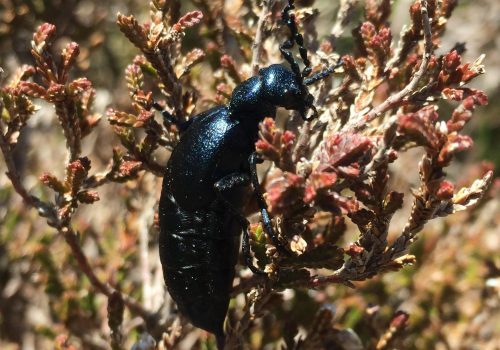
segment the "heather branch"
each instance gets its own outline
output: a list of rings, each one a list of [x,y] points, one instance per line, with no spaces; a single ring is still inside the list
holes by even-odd
[[[74,161],[80,156],[81,150],[82,128],[81,119],[77,112],[77,102],[82,102],[82,96],[84,92],[88,93],[91,89],[91,82],[84,78],[76,79],[72,81],[68,81],[68,74],[70,69],[74,64],[79,53],[79,49],[77,43],[70,43],[61,53],[60,58],[60,62],[56,63],[50,49],[53,43],[56,29],[54,25],[45,23],[38,27],[33,37],[31,53],[35,60],[36,64],[36,70],[42,79],[44,87],[35,83],[24,82],[20,82],[19,87],[22,92],[27,95],[32,97],[41,98],[54,105],[57,116],[63,130],[70,156],[70,161]]]
[[[262,9],[258,20],[257,27],[255,35],[255,39],[252,45],[252,61],[251,65],[252,67],[253,75],[258,75],[260,57],[262,53],[262,48],[264,36],[264,25],[270,14],[271,9],[275,1],[276,0],[262,0]]]
[[[383,135],[382,142],[378,147],[377,151],[370,162],[365,166],[363,174],[366,176],[372,171],[378,168],[378,166],[385,162],[388,156],[388,152],[396,135],[397,123],[397,117],[391,117],[387,122],[384,131]]]
[[[168,333],[163,333],[162,338],[158,345],[157,349],[159,350],[163,350],[174,349],[174,347],[179,337],[181,336],[182,332],[182,327],[181,322],[179,317],[176,317],[172,324],[170,326],[168,330]]]
[[[247,330],[250,325],[251,321],[255,319],[265,308],[273,295],[273,293],[268,289],[262,289],[251,292],[245,308],[245,312],[242,318],[238,322],[235,327],[228,332],[225,344],[224,349],[234,349],[238,348],[239,343],[243,336],[243,333]]]
[[[147,310],[139,303],[131,297],[123,294],[108,284],[101,281],[95,274],[87,258],[81,248],[80,242],[78,240],[78,236],[71,227],[64,225],[65,226],[57,227],[58,231],[64,238],[71,250],[78,264],[80,269],[87,277],[96,290],[110,298],[117,293],[121,296],[125,305],[133,312],[141,316],[147,323],[155,315]]]
[[[393,317],[390,323],[389,327],[380,338],[376,346],[376,350],[381,350],[393,348],[394,343],[408,325],[409,316],[406,312],[398,311]]]
[[[253,275],[250,277],[245,279],[241,279],[240,283],[234,286],[231,293],[231,297],[235,297],[239,294],[241,293],[245,293],[260,285],[262,285],[266,283],[266,278],[262,276],[258,275]]]
[[[78,46],[74,43],[69,44],[62,52],[60,65],[56,64],[50,51],[56,26],[45,23],[39,27],[34,36],[32,53],[37,64],[36,68],[46,87],[26,81],[27,73],[12,85],[2,89],[3,93],[11,99],[15,97],[14,107],[10,107],[6,133],[0,132],[0,146],[7,168],[7,175],[11,181],[15,190],[23,199],[27,205],[36,208],[40,216],[45,217],[48,224],[56,229],[65,239],[80,269],[96,290],[110,298],[117,293],[131,311],[139,315],[147,322],[151,320],[153,315],[132,298],[122,294],[106,283],[102,282],[96,275],[83,251],[76,232],[71,228],[71,220],[74,210],[78,207],[78,203],[92,203],[98,199],[97,193],[85,190],[84,182],[88,177],[91,162],[85,157],[79,157],[81,150],[82,126],[87,134],[98,120],[94,117],[89,118],[85,110],[89,110],[92,98],[91,82],[84,78],[67,82],[69,68],[73,65],[78,54]],[[70,153],[70,160],[66,167],[66,177],[64,182],[49,174],[44,174],[41,179],[44,183],[55,191],[57,204],[47,203],[29,194],[23,184],[12,155],[14,144],[9,138],[12,131],[20,132],[26,121],[26,113],[33,112],[30,108],[31,102],[27,97],[42,98],[54,105],[60,123],[63,129],[67,147]],[[82,118],[78,113],[77,104],[81,102]]]
[[[4,136],[0,132],[0,145],[8,170],[7,174],[12,182],[13,186],[16,191],[23,199],[27,205],[35,207],[39,211],[40,215],[47,218],[49,225],[56,227],[59,233],[64,237],[74,256],[81,270],[87,277],[93,286],[100,292],[104,294],[108,297],[117,292],[115,289],[99,280],[93,271],[85,255],[82,250],[76,234],[72,228],[62,223],[58,217],[55,208],[50,204],[44,202],[36,197],[29,194],[22,184],[13,160],[9,146],[6,144]],[[138,314],[146,320],[150,318],[152,314],[146,310],[136,301],[128,296],[121,295],[126,305],[134,312]]]
[[[343,267],[332,274],[325,276],[316,276],[312,277],[307,286],[309,288],[317,288],[323,285],[326,285],[334,283],[338,284],[342,284],[350,288],[355,288],[355,285],[349,280],[357,280],[349,276],[345,273],[346,269]]]
[[[299,136],[293,151],[293,162],[298,163],[305,154],[309,146],[310,139],[311,135],[311,124],[309,121],[305,121],[301,126]]]
[[[146,309],[152,309],[152,290],[153,290],[150,271],[151,271],[149,260],[150,260],[149,253],[149,227],[151,223],[149,221],[153,219],[154,215],[154,207],[155,201],[154,197],[149,197],[142,207],[144,208],[138,219],[137,226],[138,226],[139,236],[140,266],[142,278],[142,287],[143,303]]]
[[[77,235],[72,228],[61,221],[54,206],[41,200],[34,196],[30,195],[22,184],[13,159],[10,147],[7,143],[3,134],[0,132],[0,147],[8,170],[7,175],[11,181],[16,192],[22,197],[26,204],[37,209],[40,215],[47,218],[48,224],[56,228],[63,237],[70,248],[81,270],[87,277],[96,290],[109,297],[118,292],[121,296],[125,304],[131,311],[139,315],[146,321],[150,319],[154,315],[141,306],[137,301],[130,297],[122,294],[109,285],[102,282],[95,274],[80,246]]]
[[[410,81],[402,90],[386,99],[385,101],[368,112],[361,117],[358,115],[354,117],[352,122],[349,122],[346,126],[347,129],[358,131],[367,127],[368,123],[379,117],[384,113],[389,110],[400,105],[404,100],[405,97],[414,92],[420,80],[427,70],[433,47],[431,26],[427,8],[427,1],[421,1],[421,10],[424,38],[424,53],[419,68]]]
[[[414,264],[416,259],[413,255],[403,255],[391,261],[387,260],[385,255],[377,256],[378,261],[371,261],[367,264],[359,267],[363,270],[358,270],[352,259],[346,261],[342,267],[331,274],[326,276],[313,276],[310,280],[305,283],[301,282],[296,285],[299,287],[316,288],[333,283],[345,285],[353,289],[357,287],[350,281],[363,281],[373,277],[379,273],[392,270],[400,270],[404,265]]]
[[[76,120],[76,110],[73,101],[67,100],[68,101],[54,102],[55,110],[61,125],[66,141],[68,150],[69,148],[70,161],[76,160],[79,156],[81,152],[81,133],[80,124],[78,120]]]
[[[392,146],[392,143],[396,135],[397,123],[397,118],[394,116],[387,121],[383,127],[384,129],[383,136],[381,142],[377,147],[377,151],[368,164],[363,168],[362,172],[358,175],[357,180],[359,182],[366,180],[372,172],[377,170],[381,165],[387,162],[389,156],[390,156],[389,152]],[[344,181],[338,184],[333,187],[333,190],[338,193],[352,185],[350,181]]]
[[[167,50],[161,50],[157,47],[152,54],[144,52],[149,61],[153,63],[158,70],[159,75],[161,78],[162,82],[167,88],[171,95],[169,101],[174,107],[174,112],[177,119],[182,120],[184,116],[184,113],[182,105],[182,85],[175,74],[171,60]]]
[[[416,193],[411,215],[401,234],[391,246],[387,254],[392,259],[399,257],[407,251],[409,245],[415,240],[417,235],[422,229],[425,223],[434,218],[440,216],[445,216],[465,209],[477,203],[477,201],[483,197],[490,185],[493,179],[493,172],[489,171],[482,178],[475,181],[470,188],[463,188],[448,201],[442,201],[436,198],[434,194],[428,192],[428,183],[424,182],[421,187],[423,187],[422,193]],[[427,162],[425,155],[420,168],[431,167]]]
[[[4,135],[0,129],[0,148],[2,152],[7,168],[6,176],[10,179],[15,191],[20,195],[26,204],[37,208],[40,204],[40,200],[37,198],[29,194],[22,184],[21,180],[16,168],[13,157],[11,148]]]
[[[118,14],[117,22],[120,29],[134,45],[142,51],[144,55],[154,68],[161,82],[160,88],[165,89],[164,93],[167,98],[169,105],[173,108],[176,119],[182,121],[185,117],[185,113],[183,102],[182,84],[179,79],[174,70],[174,66],[176,62],[176,55],[174,46],[180,39],[184,33],[185,29],[193,26],[199,23],[204,15],[199,11],[189,12],[179,19],[178,22],[170,26],[165,18],[165,8],[153,6],[153,10],[151,14],[152,23],[150,28],[139,24],[137,20],[132,16],[126,16]],[[177,12],[178,6],[174,4],[173,11]]]
[[[359,0],[341,0],[339,9],[338,11],[336,20],[332,28],[330,33],[334,40],[340,37],[344,31],[346,25],[349,23],[352,12],[355,6],[358,4]]]

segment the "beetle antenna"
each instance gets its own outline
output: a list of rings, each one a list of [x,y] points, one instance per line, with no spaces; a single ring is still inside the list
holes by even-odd
[[[164,108],[156,101],[153,101],[152,105],[151,105],[155,110],[159,111],[164,119],[165,120],[172,124],[176,125],[177,127],[179,124],[179,123],[177,119],[173,117],[174,116],[170,113]]]
[[[307,50],[304,46],[304,38],[298,31],[295,19],[295,15],[289,11],[295,9],[294,0],[288,0],[288,3],[282,11],[282,22],[290,29],[290,37],[280,47],[280,51],[284,57],[291,66],[294,73],[299,77],[301,82],[303,77],[307,77],[311,72],[310,62],[307,55]],[[294,59],[290,51],[286,51],[292,49],[295,42],[298,47],[300,56],[305,66],[301,73],[297,62]]]
[[[309,85],[313,84],[318,81],[324,79],[334,72],[336,68],[337,68],[343,65],[343,63],[342,59],[339,59],[335,65],[331,66],[326,69],[314,74],[314,75],[304,80],[304,85],[308,86]]]
[[[307,96],[306,100],[308,100],[306,104],[308,108],[313,110],[313,115],[310,117],[306,117],[306,112],[301,112],[301,115],[304,120],[310,120],[317,117],[317,112],[312,104],[313,98],[311,94],[307,91],[307,87],[304,83],[304,78],[308,76],[311,72],[310,62],[307,56],[307,50],[304,46],[304,40],[302,34],[299,33],[297,27],[294,14],[289,12],[294,9],[295,9],[294,0],[288,0],[288,3],[282,11],[282,22],[290,29],[290,36],[280,47],[280,51],[285,60],[290,64],[292,70],[301,86],[301,88],[305,96]],[[301,72],[298,62],[294,58],[290,50],[291,50],[296,42],[299,49],[299,53],[304,64],[304,68]]]

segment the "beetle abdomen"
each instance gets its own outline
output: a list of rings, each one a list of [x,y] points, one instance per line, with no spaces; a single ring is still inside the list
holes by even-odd
[[[223,335],[223,324],[228,307],[234,274],[234,269],[238,255],[240,226],[235,219],[223,211],[209,209],[205,210],[189,211],[184,210],[177,205],[171,194],[163,192],[160,202],[160,255],[165,281],[170,294],[177,304],[181,313],[189,318],[194,325],[217,335]]]

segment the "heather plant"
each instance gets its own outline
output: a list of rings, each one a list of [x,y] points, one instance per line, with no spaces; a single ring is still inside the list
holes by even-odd
[[[492,325],[498,318],[500,265],[491,239],[499,223],[498,185],[493,185],[492,165],[466,166],[457,159],[474,144],[466,129],[477,108],[489,103],[486,94],[469,83],[485,72],[482,55],[470,63],[463,60],[464,44],[446,47],[441,41],[458,1],[412,1],[408,21],[400,33],[393,33],[390,25],[393,3],[385,0],[340,0],[330,34],[322,37],[317,33],[319,13],[313,1],[298,1],[295,18],[309,52],[313,74],[342,60],[339,73],[311,87],[319,117],[304,123],[298,115],[283,111],[276,121],[270,118],[261,123],[256,149],[267,162],[260,168],[262,186],[279,240],[292,254],[282,254],[264,233],[254,202],[244,212],[251,222],[251,242],[255,263],[268,274],[263,276],[252,275],[243,263],[238,266],[226,327],[227,337],[225,348],[350,349],[432,348],[441,342],[450,348],[494,346],[500,331]],[[226,104],[235,86],[269,64],[281,61],[279,45],[287,35],[279,17],[283,4],[279,1],[191,1],[196,9],[186,10],[180,1],[151,0],[146,20],[134,14],[117,14],[116,23],[127,43],[137,51],[124,71],[125,88],[102,116],[96,109],[98,92],[89,78],[82,76],[81,47],[73,41],[61,46],[56,25],[41,23],[31,38],[32,63],[3,74],[0,95],[0,144],[9,188],[3,184],[0,238],[0,276],[1,337],[13,344],[26,344],[27,340],[7,334],[16,328],[38,335],[34,347],[65,349],[170,349],[215,349],[215,340],[182,318],[164,288],[158,256],[156,207],[166,160],[179,139],[179,130],[153,110],[156,102],[182,122],[216,104]],[[65,150],[64,159],[51,161],[52,168],[26,175],[30,159],[28,146],[37,150],[53,147]],[[55,145],[42,138],[31,144],[27,142],[37,131],[30,125],[43,113],[56,120],[61,142]],[[464,309],[467,289],[482,296],[477,303]],[[417,174],[415,183],[398,184],[398,179]],[[26,322],[27,310],[37,310],[40,318]],[[58,151],[48,149],[44,156],[57,158]],[[450,342],[447,331],[465,342]],[[466,320],[463,328],[452,326],[459,318]],[[468,175],[456,179],[456,166]],[[22,198],[23,204],[15,203],[14,192]],[[29,299],[42,296],[38,304]]]

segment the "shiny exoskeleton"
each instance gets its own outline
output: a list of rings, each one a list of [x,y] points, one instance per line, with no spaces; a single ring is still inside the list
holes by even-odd
[[[236,87],[228,105],[215,107],[190,119],[184,123],[177,122],[165,111],[161,112],[167,120],[176,124],[181,132],[180,141],[174,149],[168,162],[164,178],[159,208],[160,238],[160,256],[166,285],[180,312],[196,326],[215,334],[220,348],[224,338],[223,324],[227,312],[240,244],[240,235],[243,229],[243,250],[247,264],[254,273],[261,273],[252,263],[249,246],[248,223],[242,212],[253,191],[259,205],[265,230],[275,244],[279,243],[273,231],[265,202],[260,191],[256,171],[256,164],[259,160],[255,153],[255,143],[258,137],[258,125],[266,117],[275,117],[277,106],[298,111],[305,120],[307,113],[312,108],[314,119],[316,112],[313,106],[313,98],[305,86],[324,78],[334,70],[335,66],[307,78],[310,72],[309,63],[302,36],[297,31],[293,14],[288,13],[293,7],[293,1],[289,1],[282,13],[282,19],[290,29],[292,38],[279,47],[285,59],[291,66],[291,70],[283,65],[275,64],[260,70],[257,76],[252,77]],[[294,43],[298,45],[305,67],[302,72],[288,49],[293,47]],[[161,109],[156,103],[154,108]]]

